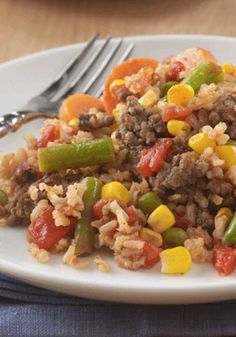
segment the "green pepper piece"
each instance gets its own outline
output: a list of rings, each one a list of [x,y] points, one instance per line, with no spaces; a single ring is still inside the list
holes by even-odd
[[[222,241],[223,245],[229,246],[230,245],[235,245],[236,243],[236,212],[235,212],[228,227],[225,232]]]
[[[101,195],[102,181],[96,178],[92,177],[88,177],[84,179],[86,186],[86,190],[83,196],[84,208],[83,212],[81,214],[81,218],[78,222],[75,232],[75,255],[78,256],[89,254],[93,251],[94,246],[94,242],[95,230],[90,224],[94,219],[93,212],[93,205],[100,199]]]
[[[153,212],[156,208],[162,204],[162,202],[158,195],[154,192],[149,192],[144,194],[138,199],[137,206],[138,208],[142,210],[145,214],[149,214]]]
[[[40,148],[38,151],[39,168],[41,172],[48,173],[63,169],[68,169],[91,166],[93,165],[109,163],[114,161],[114,153],[113,144],[111,138],[106,137],[101,139],[97,139],[77,144],[63,144],[55,146],[51,146],[46,148]]]
[[[166,96],[169,89],[173,86],[179,82],[174,81],[171,81],[161,84],[160,89],[160,97],[162,98]]]
[[[8,198],[5,192],[4,192],[0,190],[0,206],[5,206],[8,202]]]
[[[166,231],[162,234],[163,242],[165,245],[173,247],[179,246],[183,246],[184,244],[184,242],[188,237],[186,233],[182,228],[177,228],[177,227],[175,228],[171,228]]]
[[[196,94],[199,90],[202,84],[218,83],[221,75],[222,73],[222,68],[218,65],[214,63],[208,61],[195,68],[182,82],[182,83],[190,85],[194,90]]]

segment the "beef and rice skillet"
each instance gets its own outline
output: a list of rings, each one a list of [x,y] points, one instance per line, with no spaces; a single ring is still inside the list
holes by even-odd
[[[150,268],[161,262],[161,272],[168,274],[182,274],[191,269],[192,263],[213,263],[220,275],[226,275],[233,272],[236,262],[236,202],[236,68],[230,64],[219,64],[211,53],[201,48],[192,47],[159,63],[155,60],[144,58],[131,59],[115,67],[105,83],[103,98],[99,100],[88,95],[76,94],[68,97],[61,106],[58,119],[45,120],[41,132],[41,138],[37,139],[32,135],[25,135],[26,147],[14,153],[2,154],[0,166],[0,203],[1,225],[16,226],[27,226],[27,237],[29,244],[29,252],[40,262],[47,263],[51,254],[64,252],[63,263],[76,268],[88,268],[89,262],[83,256],[91,254],[94,250],[99,253],[99,247],[106,246],[112,251],[119,266],[127,269]],[[93,261],[100,271],[109,271],[110,265],[98,254]]]

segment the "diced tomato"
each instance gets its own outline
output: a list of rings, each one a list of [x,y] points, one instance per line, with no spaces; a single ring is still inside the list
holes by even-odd
[[[144,249],[143,247],[144,255],[146,258],[145,263],[145,267],[150,268],[152,268],[158,261],[159,263],[160,257],[160,252],[161,250],[157,247],[149,242],[146,242],[145,240]]]
[[[175,218],[176,222],[175,223],[175,227],[181,228],[185,230],[191,225],[191,221],[187,218],[184,216],[180,216],[176,214],[175,213]]]
[[[52,215],[54,208],[50,205],[45,212],[33,223],[28,227],[28,241],[37,244],[39,248],[45,249],[46,250],[50,250],[59,240],[68,235],[74,230],[76,223],[76,219],[71,217],[70,218],[70,224],[67,226],[56,226]]]
[[[71,132],[72,136],[78,135],[77,134],[79,130],[79,127],[74,126],[72,130],[72,134]]]
[[[93,213],[96,219],[101,219],[103,216],[103,210],[104,206],[106,206],[108,202],[107,200],[101,199],[99,200],[94,204],[93,209]]]
[[[127,87],[132,93],[136,95],[138,94],[139,96],[143,95],[152,84],[154,84],[153,82],[153,78],[154,68],[150,67],[146,67],[142,69],[137,73],[127,78],[126,79],[126,83]]]
[[[49,142],[54,142],[58,137],[58,133],[55,125],[47,125],[41,137],[38,141],[37,144],[37,148],[46,147]]]
[[[192,112],[192,111],[190,108],[181,106],[169,106],[166,110],[162,115],[162,119],[165,123],[166,122],[173,119],[182,120],[186,119]]]
[[[137,224],[142,226],[144,225],[143,221],[138,215],[134,207],[135,206],[130,206],[126,208],[125,211],[127,213],[128,217],[128,224],[131,226]]]
[[[40,179],[44,176],[44,173],[43,173],[39,171],[37,173],[37,178]]]
[[[182,72],[185,68],[183,64],[184,63],[182,63],[178,61],[174,61],[171,65],[171,68],[170,72],[167,77],[167,81],[179,81],[180,79],[180,72]]]
[[[221,276],[223,276],[228,275],[232,273],[234,269],[236,264],[236,260],[235,249],[234,249],[230,247],[226,247],[220,244],[216,244],[213,250],[213,252],[212,261],[216,269]]]
[[[172,145],[173,141],[171,138],[163,138],[158,140],[154,146],[146,150],[144,150],[139,161],[137,165],[137,170],[141,175],[145,176],[149,176],[153,173],[151,172],[156,172],[166,159]]]
[[[111,238],[114,238],[112,237],[116,234],[117,230],[115,229],[114,229],[110,230],[110,231],[106,233],[106,237],[107,236]]]

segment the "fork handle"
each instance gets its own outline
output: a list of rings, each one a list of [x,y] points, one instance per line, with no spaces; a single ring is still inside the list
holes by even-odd
[[[42,112],[37,112],[28,110],[16,111],[0,116],[0,138],[4,136],[10,131],[14,132],[19,129],[22,125],[23,124],[31,120],[38,118],[51,118],[56,117],[56,113],[54,113],[50,110],[45,110]]]

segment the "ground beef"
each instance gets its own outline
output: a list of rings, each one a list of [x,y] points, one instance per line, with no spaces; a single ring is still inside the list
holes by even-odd
[[[163,201],[165,203],[175,212],[185,213],[185,207],[188,219],[189,218],[193,225],[203,223],[206,216],[205,212],[209,212],[207,222],[208,226],[211,226],[213,218],[208,210],[208,199],[209,191],[205,191],[207,184],[207,180],[205,176],[209,168],[209,164],[208,160],[192,152],[188,152],[175,155],[169,163],[165,163],[155,176],[149,178],[149,183],[152,190],[156,191]],[[197,214],[198,209],[204,209],[204,216],[199,217]]]
[[[0,211],[0,215],[7,218],[7,223],[9,226],[24,225],[29,225],[30,221],[30,215],[32,211],[35,206],[35,202],[32,201],[28,193],[29,186],[37,180],[37,172],[30,168],[24,169],[26,168],[19,168],[13,178],[16,184],[16,190],[14,199],[8,203],[5,207],[1,207]]]
[[[166,125],[162,120],[160,114],[149,109],[144,108],[138,103],[138,99],[134,96],[127,97],[127,112],[122,115],[122,121],[117,130],[116,136],[119,141],[121,149],[127,149],[128,155],[128,159],[130,163],[136,163],[139,159],[142,149],[147,147],[151,147],[156,141],[159,137],[167,136]]]
[[[215,179],[217,178],[210,180],[208,184],[208,189],[209,189],[211,193],[219,195],[223,197],[224,197],[229,194],[233,191],[233,186],[232,184],[228,182],[223,179]]]
[[[201,226],[201,227],[210,231],[213,229],[214,223],[214,215],[212,215],[209,209],[204,209],[200,207],[198,207],[196,213],[196,217],[195,226]]]
[[[70,184],[75,182],[79,182],[82,176],[81,172],[78,170],[69,170],[66,172],[62,172],[64,171],[48,174],[47,174],[41,179],[37,181],[37,185],[42,182],[46,184],[51,186],[56,185],[62,185],[66,187]]]
[[[149,182],[151,189],[157,192],[162,199],[163,203],[167,204],[174,213],[184,216],[191,221],[193,226],[201,226],[209,231],[212,230],[214,222],[214,217],[220,207],[228,207],[234,211],[236,208],[235,203],[236,189],[230,182],[225,179],[213,178],[215,179],[210,180],[205,176],[209,168],[209,163],[207,159],[192,152],[187,152],[185,153],[175,155],[170,162],[165,163],[155,176],[149,178]],[[214,194],[223,197],[222,205],[218,206],[213,202],[211,198]]]
[[[152,176],[146,179],[149,181],[150,189],[154,191],[162,198],[166,196],[167,195],[167,191],[165,187],[162,184],[167,175],[170,171],[170,164],[164,163],[162,167],[159,170],[157,175],[156,176]]]
[[[236,197],[235,194],[230,194],[226,196],[225,196],[223,200],[223,202],[221,206],[222,207],[227,207],[231,209],[232,211],[236,211],[235,198]]]
[[[167,162],[169,162],[172,158],[174,156],[178,154],[180,154],[189,151],[189,148],[187,144],[187,139],[185,137],[179,136],[177,136],[173,138],[173,142],[172,144],[171,151],[169,153],[167,158]]]
[[[11,202],[5,207],[6,212],[8,212],[9,216],[7,219],[7,224],[10,226],[24,225],[28,226],[30,223],[30,215],[32,211],[35,206],[35,202],[31,200],[31,199],[28,193],[28,187],[26,191],[25,187],[24,189],[20,189],[17,193],[15,199]]]
[[[72,184],[76,182],[80,182],[83,177],[83,175],[80,171],[75,169],[76,170],[67,170],[65,173],[64,171],[48,174],[47,174],[41,179],[35,182],[35,185],[38,187],[40,183],[44,183],[50,186],[58,185],[62,185],[65,192],[67,189],[68,185]],[[47,198],[46,193],[44,190],[43,192],[39,192],[38,198],[37,202],[41,200],[42,199]]]
[[[209,207],[205,208],[206,207],[200,207],[195,201],[194,203],[195,196],[195,192],[193,187],[192,187],[187,190],[186,191],[185,197],[188,197],[186,198],[180,199],[170,203],[167,202],[167,206],[171,209],[173,213],[177,216],[186,218],[190,222],[192,226],[200,226],[208,230],[210,230],[213,228],[215,211]]]
[[[212,230],[214,223],[214,216],[209,208],[203,208],[199,207],[196,203],[192,202],[191,202],[189,203],[188,203],[185,209],[185,213],[184,216],[191,221],[192,225],[198,227],[196,226],[200,226],[210,231]]]
[[[193,123],[192,125],[195,133],[201,129],[205,125],[209,125],[213,127],[217,125],[220,122],[226,122],[227,126],[227,132],[231,139],[236,139],[236,93],[223,93],[217,100],[214,108],[210,111],[203,109],[198,110],[193,113],[193,117],[195,117],[198,123]],[[186,120],[188,121],[192,119],[192,115]]]
[[[229,135],[231,139],[235,139],[236,141],[236,93],[222,97],[218,100],[217,105],[215,111],[221,115],[222,122],[223,121],[225,121],[227,125],[227,132]]]
[[[215,111],[219,113],[224,121],[229,122],[236,122],[236,93],[231,93],[229,94],[220,96],[216,104]]]
[[[215,178],[215,179],[210,180],[207,185],[207,187],[212,194],[216,194],[222,197],[223,199],[223,203],[219,206],[224,207],[228,207],[232,210],[236,210],[236,206],[235,201],[236,193],[235,186],[230,182],[224,179],[219,179]]]
[[[3,218],[9,215],[9,214],[4,206],[0,206],[0,217]]]
[[[163,168],[166,172],[165,177],[161,172],[162,180],[160,183],[163,188],[175,190],[177,188],[183,187],[187,185],[191,185],[195,183],[199,178],[204,177],[209,168],[209,164],[208,160],[203,157],[199,157],[199,156],[192,152],[185,152],[187,153],[179,154],[175,155],[172,159],[172,161],[168,168]],[[159,173],[158,172],[157,177]]]
[[[131,92],[125,87],[120,86],[116,86],[115,88],[114,86],[114,94],[119,102],[125,102],[128,97],[134,94],[131,93],[133,92]]]
[[[99,114],[93,113],[81,113],[79,117],[79,129],[83,131],[86,131],[91,132],[98,129],[105,127],[109,127],[110,126],[114,123],[114,119],[112,115],[99,112]]]
[[[27,168],[29,169],[18,169],[14,177],[14,182],[15,180],[16,184],[22,186],[29,185],[32,183],[36,180],[37,180],[37,172],[31,168]]]

